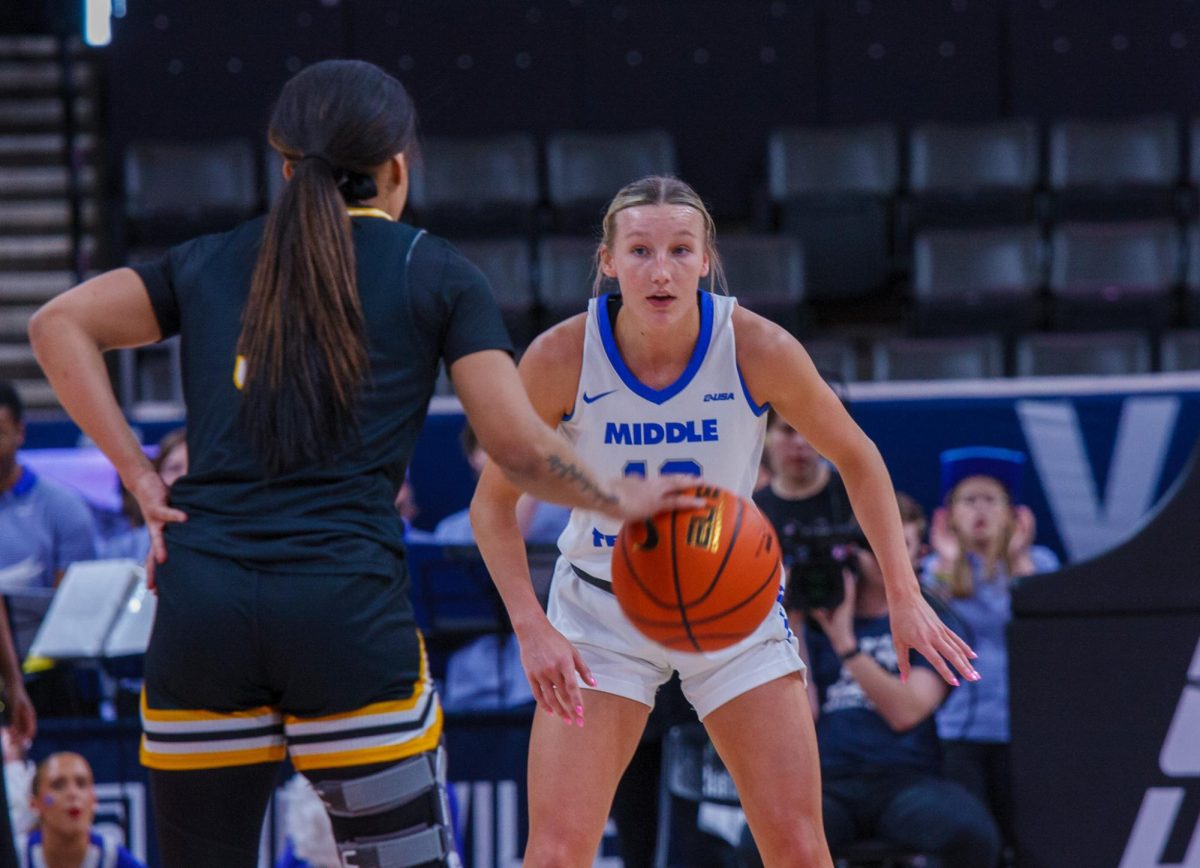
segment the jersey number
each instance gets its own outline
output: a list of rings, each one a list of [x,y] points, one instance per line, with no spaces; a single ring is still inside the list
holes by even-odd
[[[657,470],[660,476],[677,474],[694,476],[698,477],[702,476],[702,468],[697,461],[690,459],[675,459],[664,461]],[[624,476],[640,476],[644,478],[647,476],[647,461],[630,461],[625,464],[624,471]]]

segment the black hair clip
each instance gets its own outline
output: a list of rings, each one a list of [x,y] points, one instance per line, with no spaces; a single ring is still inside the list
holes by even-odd
[[[374,178],[368,175],[344,169],[336,169],[335,174],[336,185],[344,200],[348,203],[359,202],[374,198],[379,193]]]

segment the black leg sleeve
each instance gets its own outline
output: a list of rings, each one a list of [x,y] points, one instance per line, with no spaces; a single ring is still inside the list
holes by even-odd
[[[279,763],[261,764],[195,771],[150,771],[150,786],[162,868],[256,868],[263,819],[279,773]]]

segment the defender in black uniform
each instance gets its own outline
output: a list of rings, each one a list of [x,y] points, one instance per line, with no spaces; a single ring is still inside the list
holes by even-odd
[[[509,341],[484,277],[443,241],[397,221],[405,204],[416,119],[401,84],[369,63],[329,60],[301,72],[286,85],[272,119],[271,144],[285,157],[286,190],[267,218],[178,246],[154,263],[103,274],[49,303],[31,321],[30,340],[63,405],[112,460],[147,518],[153,545],[146,567],[159,592],[157,620],[146,659],[142,759],[148,765],[164,866],[255,866],[261,820],[284,753],[311,779],[330,812],[345,864],[390,867],[458,864],[445,808],[440,711],[408,600],[401,521],[392,507],[443,359],[487,453],[519,483],[541,497],[632,518],[693,502],[677,493],[687,480],[600,485],[531,409],[511,360]],[[180,333],[191,467],[167,495],[116,405],[100,353],[106,349],[150,343]]]

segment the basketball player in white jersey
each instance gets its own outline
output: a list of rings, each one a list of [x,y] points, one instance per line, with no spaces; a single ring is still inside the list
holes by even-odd
[[[623,187],[608,208],[598,253],[597,289],[603,276],[617,280],[620,292],[591,299],[587,312],[548,329],[528,349],[519,368],[535,408],[602,474],[692,474],[749,498],[759,464],[769,404],[839,468],[859,522],[884,568],[896,649],[906,678],[909,649],[923,653],[948,682],[957,683],[947,661],[971,681],[979,678],[968,660],[974,653],[926,606],[909,562],[891,481],[877,450],[827,387],[799,343],[785,330],[700,285],[722,286],[713,221],[695,191],[675,178],[650,177]],[[540,708],[532,729],[528,768],[530,821],[525,866],[589,866],[597,851],[617,784],[639,741],[657,689],[674,671],[734,780],[765,866],[832,866],[822,827],[819,767],[813,724],[794,638],[779,605],[752,635],[718,653],[673,652],[643,637],[622,614],[610,587],[611,552],[620,523],[578,508],[561,537],[548,614],[543,612],[532,587],[515,511],[519,493],[496,468],[486,466],[470,510],[476,538],[520,641],[522,662]]]

